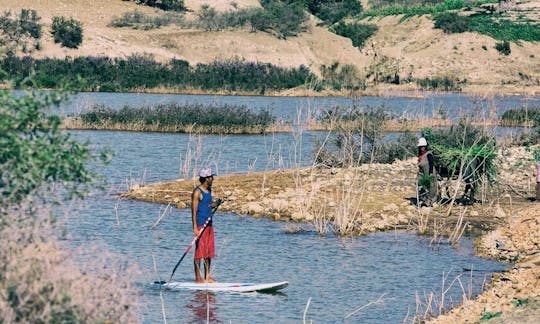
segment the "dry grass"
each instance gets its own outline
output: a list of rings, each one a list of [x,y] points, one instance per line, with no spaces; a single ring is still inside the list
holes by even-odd
[[[59,245],[55,238],[49,209],[42,206],[36,210],[29,209],[29,204],[20,208],[1,211],[3,223],[0,228],[0,322],[6,323],[19,322],[35,323],[54,322],[116,322],[131,323],[139,321],[137,304],[138,294],[132,282],[135,271],[115,255],[107,252],[103,248],[72,250],[68,247]]]

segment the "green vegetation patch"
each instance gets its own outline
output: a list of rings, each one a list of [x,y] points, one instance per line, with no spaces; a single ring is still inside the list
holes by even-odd
[[[540,107],[531,107],[526,109],[520,108],[510,109],[504,112],[500,120],[500,124],[504,126],[540,126]]]
[[[469,16],[470,22],[470,31],[476,32],[487,35],[495,39],[517,42],[522,40],[533,42],[540,41],[540,23],[523,22],[513,21],[503,15],[493,14],[492,15],[486,14],[477,14]]]
[[[336,34],[351,39],[354,46],[358,48],[362,48],[368,38],[372,36],[378,31],[378,27],[374,24],[354,23],[350,23],[340,22],[329,29]]]
[[[380,17],[396,15],[404,15],[407,17],[418,15],[424,15],[428,14],[433,15],[451,10],[457,10],[467,8],[479,7],[484,4],[493,3],[497,3],[497,0],[482,0],[471,2],[460,0],[447,0],[443,2],[435,4],[423,4],[412,6],[394,5],[380,9],[366,11],[357,16],[356,18],[361,19],[369,17]]]
[[[34,88],[49,88],[56,89],[66,87],[74,90],[105,91],[132,91],[144,89],[166,88],[171,89],[196,89],[214,91],[233,91],[256,92],[262,94],[267,90],[277,90],[294,88],[317,78],[304,65],[297,68],[284,68],[265,63],[243,62],[238,60],[215,62],[208,64],[199,64],[191,67],[187,61],[173,59],[167,63],[156,62],[151,56],[134,55],[127,58],[85,57],[58,59],[51,58],[37,59],[28,56],[24,57],[9,55],[0,62],[0,68],[6,73],[0,76],[0,81],[12,78],[16,87],[30,86]]]
[[[154,107],[146,107],[137,108],[126,106],[117,110],[103,106],[97,106],[79,116],[84,124],[88,126],[96,126],[96,128],[113,128],[147,131],[191,132],[233,134],[246,133],[262,133],[275,122],[275,118],[266,109],[257,113],[249,110],[246,106],[224,105],[217,105],[205,106],[200,104],[182,105],[170,103],[168,104],[161,104]]]

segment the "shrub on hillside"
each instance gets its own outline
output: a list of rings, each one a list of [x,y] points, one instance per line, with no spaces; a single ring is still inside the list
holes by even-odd
[[[288,5],[295,5],[303,8],[315,16],[327,23],[334,23],[344,18],[359,14],[362,10],[361,2],[357,0],[262,0],[260,4],[264,7],[277,3],[284,3]]]
[[[496,43],[495,48],[499,53],[508,56],[511,52],[510,43],[507,41],[502,41],[504,42]]]
[[[439,14],[434,17],[435,22],[434,24],[434,28],[441,29],[447,34],[456,33],[462,33],[470,30],[470,21],[468,17],[461,16],[454,12],[445,12],[440,14]]]
[[[280,2],[271,2],[265,5],[263,9],[254,10],[249,20],[253,31],[263,31],[275,34],[278,38],[285,39],[291,36],[295,36],[306,30],[305,23],[308,19],[308,18],[301,6],[297,4],[288,4],[278,1]]]
[[[167,11],[185,11],[186,9],[185,5],[183,0],[134,0],[139,4],[144,5],[161,9]]]
[[[338,35],[346,37],[352,40],[353,46],[358,48],[362,48],[366,40],[373,35],[378,31],[378,27],[374,24],[354,23],[348,23],[340,22],[331,28],[331,31]]]
[[[140,29],[147,30],[159,28],[169,25],[173,23],[178,24],[182,22],[183,20],[181,16],[174,13],[156,16],[149,16],[138,10],[123,13],[121,17],[114,17],[109,25],[113,27],[130,27],[134,29]]]
[[[63,17],[55,16],[53,20],[51,28],[51,33],[53,36],[55,44],[60,42],[63,47],[74,48],[78,48],[81,44],[83,40],[83,32],[82,23],[72,18],[68,19]]]
[[[39,39],[41,38],[42,26],[39,22],[40,18],[35,10],[22,9],[18,17],[12,17],[11,12],[7,11],[0,18],[0,47],[5,46],[8,51],[15,51],[20,49],[24,52],[28,52],[39,48]],[[28,43],[32,43],[30,47]]]

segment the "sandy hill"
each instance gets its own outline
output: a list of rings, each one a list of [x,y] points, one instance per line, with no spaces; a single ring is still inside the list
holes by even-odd
[[[201,30],[184,29],[174,26],[145,31],[126,28],[116,28],[108,26],[113,18],[136,9],[148,15],[158,15],[164,12],[128,1],[116,0],[0,0],[0,8],[17,13],[23,8],[36,9],[46,29],[41,50],[32,54],[36,57],[56,57],[92,55],[125,56],[135,53],[145,53],[153,55],[157,60],[167,61],[173,57],[186,60],[193,64],[233,58],[239,58],[249,61],[267,62],[282,66],[294,67],[304,64],[317,74],[322,64],[329,65],[336,61],[357,66],[360,76],[377,74],[390,75],[397,73],[402,80],[407,78],[448,77],[455,79],[467,79],[468,85],[466,91],[496,91],[528,93],[540,93],[540,43],[523,42],[511,45],[512,53],[508,56],[500,55],[494,46],[497,41],[487,36],[474,33],[446,35],[441,30],[433,29],[433,21],[424,16],[410,18],[402,22],[400,16],[371,19],[365,22],[376,24],[379,29],[376,35],[370,38],[363,49],[353,48],[351,40],[331,33],[325,28],[316,26],[316,18],[310,19],[308,32],[283,40],[266,33],[251,33],[249,29],[205,32]],[[84,33],[83,45],[77,50],[62,48],[53,42],[48,32],[53,16],[73,17],[83,23]],[[195,12],[206,3],[220,11],[261,6],[258,0],[231,0],[213,1],[186,0],[185,4]],[[517,8],[527,8],[522,14],[539,13],[540,0],[529,0],[519,4]],[[388,88],[387,83],[378,87]]]

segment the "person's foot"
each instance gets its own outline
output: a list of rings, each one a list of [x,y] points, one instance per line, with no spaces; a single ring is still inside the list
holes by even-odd
[[[206,278],[205,282],[208,283],[214,283],[217,281],[215,280],[211,277],[207,277],[209,278]]]
[[[203,279],[197,278],[196,277],[195,283],[200,284],[205,283],[205,281],[201,280]]]

